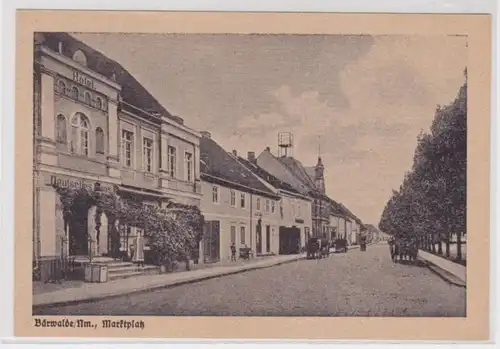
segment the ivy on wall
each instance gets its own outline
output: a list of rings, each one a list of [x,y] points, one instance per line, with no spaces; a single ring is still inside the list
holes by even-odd
[[[170,265],[173,261],[190,259],[197,250],[203,234],[203,217],[198,207],[193,205],[186,205],[170,202],[165,207],[144,205],[137,202],[121,198],[116,191],[101,191],[99,184],[94,188],[88,187],[70,188],[53,185],[54,187],[59,195],[63,208],[63,213],[65,232],[73,214],[75,205],[88,208],[95,206],[96,210],[95,221],[98,234],[101,221],[102,213],[106,214],[110,226],[114,227],[116,222],[120,225],[126,225],[136,227],[144,231],[151,251],[154,253],[158,265]],[[114,228],[108,232],[114,240],[113,246],[116,251],[111,251],[111,255],[118,256],[119,252],[119,232]]]

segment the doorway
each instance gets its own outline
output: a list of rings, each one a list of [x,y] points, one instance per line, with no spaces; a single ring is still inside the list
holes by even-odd
[[[214,263],[220,261],[220,221],[206,221],[204,226],[203,245],[204,263]]]
[[[258,254],[262,254],[262,226],[259,224],[256,229],[256,253]]]
[[[270,243],[271,237],[270,226],[268,225],[266,225],[266,252],[269,253],[270,251]]]
[[[88,255],[89,250],[88,247],[89,242],[88,239],[88,218],[85,216],[72,217],[69,226],[69,254],[73,256],[80,255]]]

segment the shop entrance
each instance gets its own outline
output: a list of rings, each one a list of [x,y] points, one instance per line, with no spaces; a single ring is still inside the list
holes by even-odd
[[[88,230],[88,205],[83,204],[79,202],[74,202],[72,209],[72,216],[69,223],[69,254],[74,256],[75,255],[87,255],[89,251]]]

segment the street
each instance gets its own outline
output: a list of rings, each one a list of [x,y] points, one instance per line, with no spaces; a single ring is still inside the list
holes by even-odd
[[[365,253],[355,249],[345,254],[331,254],[329,258],[321,260],[301,260],[278,266],[232,275],[181,286],[95,302],[41,310],[38,315],[130,315],[249,316],[387,316],[432,317],[465,316],[466,302],[466,289],[450,285],[424,266],[393,264],[390,259],[387,245],[371,245]]]

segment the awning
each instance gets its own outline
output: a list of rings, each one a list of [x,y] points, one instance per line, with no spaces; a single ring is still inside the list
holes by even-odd
[[[121,191],[133,194],[144,196],[154,197],[160,199],[167,199],[169,198],[162,193],[162,192],[149,189],[134,187],[127,186],[123,185],[119,185],[118,187],[119,191]]]

